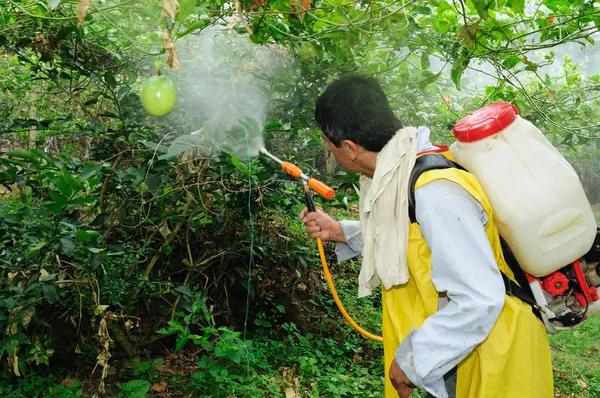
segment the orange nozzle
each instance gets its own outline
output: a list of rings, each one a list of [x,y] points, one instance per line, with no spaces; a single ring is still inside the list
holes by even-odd
[[[315,191],[328,200],[332,199],[335,193],[334,190],[322,182],[313,178],[308,179],[308,183]],[[302,177],[306,178],[306,176],[303,176],[302,170],[297,166],[284,160],[281,164],[282,169],[288,174],[293,177],[298,178]]]
[[[282,169],[288,174],[292,176],[293,177],[298,178],[300,177],[302,173],[301,169],[297,166],[289,162],[283,161],[281,164]]]
[[[308,179],[308,183],[315,191],[328,200],[332,199],[335,193],[334,190],[322,182],[313,178]]]

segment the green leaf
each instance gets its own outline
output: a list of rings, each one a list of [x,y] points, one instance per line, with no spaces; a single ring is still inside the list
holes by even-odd
[[[13,339],[23,344],[31,344],[31,341],[27,335],[21,331],[12,336],[12,340]]]
[[[455,85],[458,90],[462,89],[461,88],[461,78],[464,72],[464,69],[461,64],[455,63],[451,71],[451,78]]]
[[[41,282],[49,282],[56,279],[56,278],[58,274],[56,273],[51,273],[53,274],[48,274],[44,276],[43,275],[40,279]]]
[[[519,63],[521,62],[521,58],[514,56],[510,56],[502,62],[503,67],[504,67],[507,69],[511,69]]]
[[[538,65],[532,62],[529,62],[526,67],[525,69],[532,72],[536,73],[538,69]]]
[[[53,304],[59,300],[59,297],[57,289],[55,284],[47,283],[43,285],[43,293],[45,298],[48,302],[49,304]]]
[[[61,2],[61,0],[47,0],[48,7],[50,10],[54,10]]]
[[[47,153],[43,151],[36,149],[31,149],[30,152],[33,153],[39,157],[37,158],[43,159],[50,164],[54,163],[53,162],[53,160],[51,156]]]
[[[45,220],[37,220],[37,221],[40,225],[41,226],[48,231],[53,231],[54,229],[54,224],[51,223]]]
[[[441,72],[436,73],[438,74],[433,74],[430,76],[420,81],[418,85],[421,90],[425,89],[428,85],[433,83],[438,79],[441,74]]]
[[[150,390],[151,386],[150,382],[143,380],[132,380],[120,386],[120,389],[123,391],[128,392],[130,397],[146,397],[149,390]]]
[[[55,204],[59,205],[60,206],[65,206],[68,202],[68,197],[66,197],[60,193],[58,192],[51,192],[51,196],[54,198]]]
[[[149,362],[148,362],[142,361],[144,362],[140,362],[137,367],[137,371],[143,373],[147,372],[152,366],[153,365]]]
[[[78,240],[82,242],[88,242],[86,243],[92,242],[93,238],[93,235],[92,235],[87,232],[83,230],[78,230],[76,234],[77,241]]]
[[[58,203],[46,203],[48,204],[44,204],[43,206],[51,211],[52,211],[53,214],[57,216],[61,214],[63,206]]]
[[[248,174],[248,167],[240,162],[238,158],[234,155],[232,153],[231,158],[232,163],[235,167],[235,168],[245,174]]]
[[[195,8],[196,2],[196,0],[180,0],[179,5],[180,5],[180,9],[177,14],[175,19],[177,20],[175,21],[181,22],[185,20],[189,15],[193,13]]]
[[[525,10],[525,1],[523,0],[509,0],[508,3],[509,6],[517,13],[522,14]]]
[[[421,67],[423,70],[427,70],[430,66],[431,64],[429,58],[429,54],[424,52],[421,56]]]
[[[69,238],[63,237],[60,240],[63,254],[68,255],[70,255],[74,250],[76,246],[75,242]]]
[[[198,137],[193,135],[185,135],[175,139],[169,147],[167,151],[166,158],[175,156],[188,150],[196,146]]]
[[[197,313],[201,310],[206,309],[206,304],[202,301],[195,301],[192,307],[192,311],[193,313]]]
[[[186,286],[178,286],[173,289],[174,291],[184,295],[189,296],[191,297],[193,294],[190,288]]]
[[[85,181],[86,180],[92,176],[98,174],[102,167],[102,165],[100,164],[91,164],[84,169],[79,177],[81,181]]]
[[[41,249],[45,247],[47,243],[48,242],[42,241],[36,245],[29,250],[26,255],[27,259],[33,259],[39,256]]]
[[[65,168],[63,168],[62,173],[61,175],[64,179],[73,189],[77,189],[80,188],[80,185],[76,178],[72,176],[70,172]]]
[[[108,305],[100,305],[95,308],[94,312],[96,316],[100,315],[105,312],[108,308]]]
[[[13,214],[5,216],[4,215],[4,220],[12,224],[20,224],[23,220],[23,215],[18,213],[17,214]]]
[[[112,88],[116,87],[117,83],[117,82],[114,75],[112,71],[107,71],[104,75],[104,80],[108,86],[112,87]]]
[[[40,164],[39,157],[34,154],[28,151],[20,150],[16,150],[12,151],[9,151],[4,154],[9,157],[13,157],[29,161],[38,165]]]
[[[479,15],[481,19],[486,19],[488,18],[488,14],[487,10],[489,7],[490,3],[487,2],[489,1],[483,0],[472,0],[472,2]]]
[[[433,19],[432,22],[437,32],[441,34],[444,34],[448,32],[452,26],[452,23],[444,19]]]
[[[415,8],[415,11],[421,14],[427,15],[431,15],[432,13],[432,9],[426,6],[419,6]]]
[[[62,194],[67,198],[71,197],[71,196],[73,192],[73,188],[67,182],[62,175],[58,175],[56,179],[56,183],[57,187]]]

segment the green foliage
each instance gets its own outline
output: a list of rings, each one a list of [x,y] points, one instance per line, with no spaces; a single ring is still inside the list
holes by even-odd
[[[78,398],[84,396],[80,381],[67,378],[61,381],[57,375],[40,376],[30,372],[21,377],[16,379],[13,375],[8,375],[4,373],[0,373],[0,380],[2,380],[0,387],[0,393],[3,397],[10,398],[30,397],[35,398],[41,397],[64,398]]]
[[[132,380],[119,386],[121,392],[118,397],[142,398],[146,398],[150,389],[151,385],[148,381],[144,380]]]
[[[599,344],[596,337],[600,331],[600,315],[594,315],[581,326],[575,330],[558,334],[550,337],[550,342],[553,349],[553,359],[555,370],[555,381],[558,390],[567,394],[572,393],[593,397],[600,395],[600,364],[598,360],[600,356]]]
[[[580,1],[546,1],[534,11],[526,1],[424,1],[399,3],[388,0],[358,3],[335,0],[298,1],[139,1],[134,4],[115,0],[85,3],[38,0],[0,0],[0,139],[0,188],[12,190],[0,198],[0,329],[0,360],[4,371],[1,396],[81,396],[81,387],[43,374],[57,367],[101,368],[102,381],[94,380],[93,392],[104,389],[104,375],[119,353],[129,365],[109,392],[121,396],[145,396],[164,375],[156,369],[169,363],[141,357],[171,348],[173,357],[195,352],[193,373],[169,377],[170,384],[195,396],[284,396],[287,388],[304,397],[381,396],[383,371],[380,345],[362,340],[341,318],[321,275],[316,250],[296,216],[303,206],[300,187],[269,161],[215,152],[205,137],[219,128],[231,137],[248,132],[224,128],[218,116],[195,111],[193,95],[187,94],[185,83],[174,78],[179,103],[167,117],[150,117],[142,107],[139,95],[142,84],[154,73],[172,74],[178,63],[182,69],[192,67],[180,53],[184,42],[227,19],[230,31],[241,33],[254,43],[283,49],[295,59],[291,73],[270,80],[268,114],[263,133],[268,150],[332,185],[337,190],[333,201],[316,200],[339,214],[356,205],[358,177],[327,166],[322,140],[314,125],[314,101],[326,84],[352,71],[377,76],[404,124],[430,126],[438,143],[450,143],[453,124],[469,111],[494,101],[510,101],[568,156],[588,186],[596,187],[599,135],[598,75],[587,76],[572,59],[560,60],[552,48],[565,44],[592,45],[600,20],[597,4]],[[335,283],[344,304],[361,325],[376,334],[380,331],[379,297],[367,302],[355,298],[358,262],[335,265]],[[593,364],[570,357],[560,350],[555,353],[560,369],[579,369],[582,378],[559,377],[558,388],[565,393],[598,394]],[[583,355],[593,348],[588,340],[571,348],[578,336],[562,335],[551,341]],[[493,76],[492,82],[475,88],[471,78],[478,69]],[[219,64],[219,71],[256,60],[231,57]],[[257,121],[244,120],[244,130],[261,132]],[[563,62],[558,77],[545,71],[559,61]],[[592,320],[580,333],[592,336],[594,332]],[[590,200],[600,195],[588,188]],[[259,69],[252,78],[264,79]]]

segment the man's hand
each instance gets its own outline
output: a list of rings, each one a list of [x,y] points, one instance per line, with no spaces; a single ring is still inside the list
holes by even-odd
[[[322,211],[318,210],[315,212],[309,212],[305,207],[300,214],[300,217],[305,225],[305,229],[312,239],[316,239],[320,237],[323,241],[331,241],[346,242],[340,223],[331,218],[330,216]]]
[[[389,377],[392,384],[399,394],[400,398],[408,398],[411,394],[414,388],[414,386],[411,381],[407,378],[405,374],[400,368],[395,360],[393,360],[389,371]]]

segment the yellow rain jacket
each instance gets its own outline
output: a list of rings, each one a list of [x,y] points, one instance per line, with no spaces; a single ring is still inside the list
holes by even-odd
[[[457,398],[550,398],[554,396],[551,357],[547,334],[545,328],[526,303],[515,297],[507,296],[504,307],[486,339],[459,363],[457,373]],[[417,223],[411,223],[409,231],[409,239],[407,255],[410,278],[409,283],[387,290],[383,289],[383,324],[385,375],[385,398],[397,398],[398,394],[389,380],[389,367],[401,342],[407,337],[412,327],[418,329],[428,317],[436,313],[438,309],[438,294],[431,280],[431,253]],[[514,280],[513,274],[503,257],[498,232],[494,222],[492,210],[483,190],[473,175],[461,170],[453,168],[424,172],[416,182],[415,189],[435,180],[444,179],[458,184],[466,190],[480,203],[487,213],[489,221],[485,231],[500,270]],[[427,349],[425,346],[414,349]],[[451,157],[447,151],[444,156]]]

